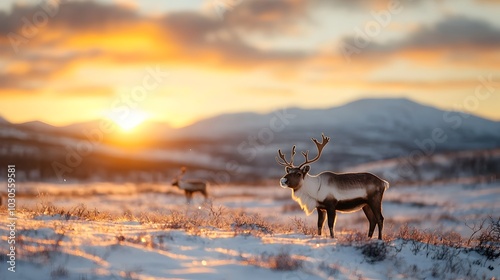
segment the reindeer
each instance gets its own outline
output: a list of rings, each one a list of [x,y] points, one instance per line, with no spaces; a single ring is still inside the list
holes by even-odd
[[[316,162],[321,156],[323,149],[328,143],[330,138],[322,134],[322,142],[320,143],[314,138],[311,139],[315,144],[319,153],[314,159],[308,160],[309,151],[301,152],[306,161],[297,167],[293,164],[296,146],[293,146],[289,163],[280,149],[276,158],[277,163],[285,167],[286,174],[280,180],[281,187],[292,189],[292,197],[309,216],[316,208],[318,212],[318,235],[321,236],[326,216],[328,217],[328,224],[331,238],[334,238],[334,227],[336,220],[336,211],[349,213],[363,209],[364,212],[369,222],[369,227],[368,238],[372,237],[376,225],[378,225],[378,239],[382,240],[382,231],[384,218],[382,214],[382,200],[384,192],[389,187],[389,183],[370,173],[346,173],[340,174],[326,171],[314,176],[309,175],[310,168],[309,164]]]
[[[206,190],[207,185],[206,182],[202,181],[195,180],[181,181],[181,177],[185,174],[187,168],[183,167],[181,169],[181,173],[176,177],[172,183],[172,186],[176,186],[180,189],[185,191],[185,195],[188,203],[190,203],[193,196],[193,193],[198,192],[199,192],[207,199],[208,195],[207,194],[207,188]]]

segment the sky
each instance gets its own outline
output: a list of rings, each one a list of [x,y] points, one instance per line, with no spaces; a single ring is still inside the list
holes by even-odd
[[[37,120],[58,126],[104,118],[113,119],[123,127],[133,127],[146,120],[166,122],[176,127],[182,127],[204,118],[220,114],[245,111],[266,112],[285,107],[323,108],[341,105],[360,98],[382,98],[403,97],[443,109],[465,111],[500,122],[500,1],[488,0],[398,0],[230,0],[136,1],[132,0],[80,1],[7,1],[0,2],[0,116],[15,123]]]

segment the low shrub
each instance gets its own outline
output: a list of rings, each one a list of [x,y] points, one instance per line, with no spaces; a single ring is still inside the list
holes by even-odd
[[[380,241],[376,241],[374,242],[370,242],[359,247],[358,247],[361,251],[364,256],[365,256],[365,260],[370,263],[374,263],[382,261],[386,259],[388,251],[387,246],[384,242]]]

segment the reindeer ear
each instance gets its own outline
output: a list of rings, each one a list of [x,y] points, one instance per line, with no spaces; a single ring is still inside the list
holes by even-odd
[[[290,173],[291,167],[287,167],[289,166],[285,167],[285,169],[286,173]]]
[[[307,165],[303,167],[301,171],[305,176],[310,170],[310,167],[311,166]]]

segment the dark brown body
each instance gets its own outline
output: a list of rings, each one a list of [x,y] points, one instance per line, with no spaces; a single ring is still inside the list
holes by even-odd
[[[206,200],[208,198],[207,189],[206,183],[202,181],[174,181],[171,185],[176,186],[185,191],[185,195],[188,202],[188,203],[191,202],[194,193],[199,192],[203,195]]]

